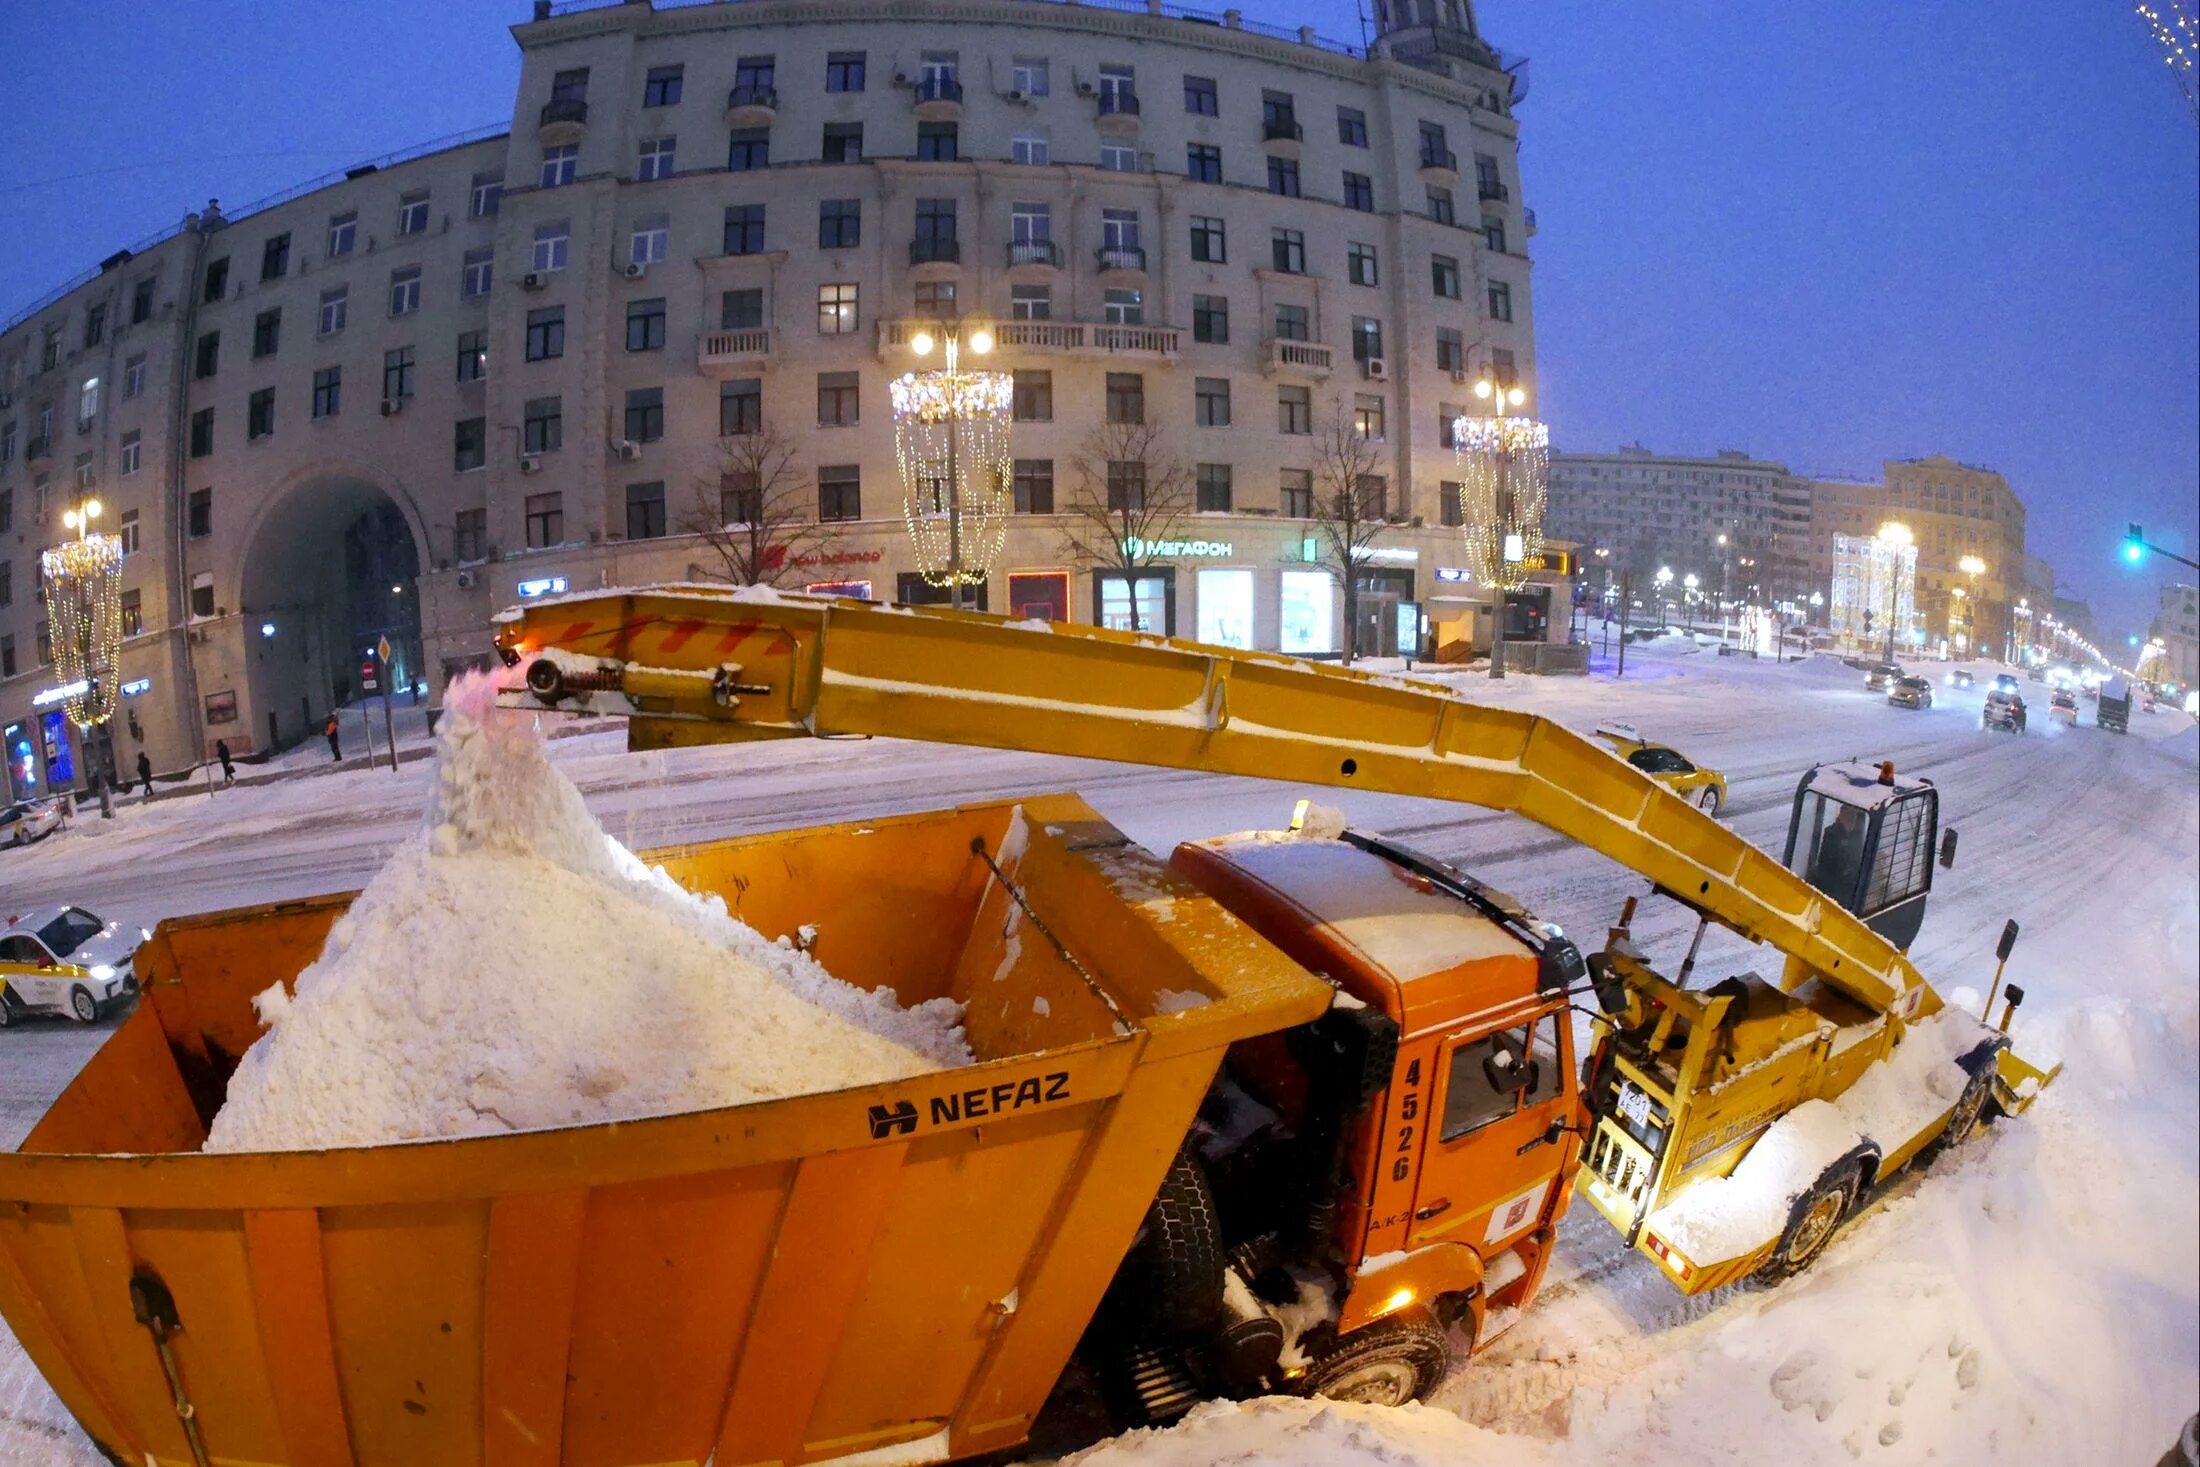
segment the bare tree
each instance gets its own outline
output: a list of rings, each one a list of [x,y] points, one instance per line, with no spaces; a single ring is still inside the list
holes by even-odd
[[[1184,463],[1167,447],[1157,426],[1148,422],[1108,422],[1091,430],[1081,442],[1075,462],[1075,484],[1061,505],[1066,553],[1080,562],[1120,572],[1133,581],[1130,598],[1132,630],[1143,630],[1135,591],[1135,572],[1167,558],[1161,547],[1183,537],[1184,521],[1194,508],[1192,477]]]
[[[1343,659],[1348,665],[1357,653],[1359,591],[1357,571],[1374,539],[1389,524],[1387,482],[1378,472],[1384,459],[1373,441],[1361,429],[1350,412],[1343,405],[1313,439],[1312,562],[1336,577],[1342,588],[1344,625]]]
[[[778,585],[797,571],[796,561],[830,540],[831,528],[817,521],[809,494],[810,482],[795,466],[796,445],[775,431],[762,429],[723,438],[718,474],[696,479],[691,507],[681,527],[701,539],[712,561],[699,569],[704,576],[738,585]]]

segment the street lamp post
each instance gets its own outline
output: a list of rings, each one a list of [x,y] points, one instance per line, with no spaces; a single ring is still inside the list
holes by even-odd
[[[1693,638],[1695,631],[1693,623],[1693,610],[1696,597],[1700,584],[1700,578],[1692,572],[1684,576],[1682,582],[1684,590],[1683,601],[1685,622],[1688,631]]]
[[[1007,372],[962,371],[958,362],[962,339],[959,322],[941,328],[944,368],[906,374],[889,384],[904,491],[904,513],[925,581],[948,590],[952,607],[962,609],[968,584],[985,579],[1005,537],[1011,507],[1008,447],[1014,382]],[[967,341],[974,357],[989,354],[994,344],[991,333],[980,326]],[[908,343],[918,357],[928,356],[936,343],[931,333],[919,330]]]
[[[1505,675],[1505,644],[1511,566],[1525,555],[1520,534],[1513,528],[1512,471],[1512,435],[1505,430],[1506,406],[1521,406],[1525,393],[1517,386],[1508,387],[1489,375],[1476,380],[1475,396],[1491,405],[1489,437],[1495,454],[1496,479],[1493,532],[1498,536],[1497,554],[1498,572],[1493,579],[1493,614],[1489,678],[1500,681]]]
[[[1977,594],[1978,580],[1988,569],[1987,563],[1976,554],[1966,554],[1958,560],[1958,570],[1968,578],[1968,591],[1960,598],[1964,603],[1964,625],[1966,650],[1975,657],[1977,650]]]
[[[63,523],[76,537],[41,555],[41,569],[56,666],[66,686],[74,690],[63,702],[67,717],[83,734],[91,781],[97,791],[103,820],[114,817],[111,718],[119,698],[115,675],[121,637],[119,583],[122,549],[120,539],[93,532],[92,525],[104,512],[97,497],[87,497],[64,513]]]
[[[1657,586],[1661,613],[1660,628],[1661,632],[1667,632],[1670,628],[1669,610],[1670,606],[1670,588],[1674,578],[1674,574],[1670,567],[1660,567],[1653,577]]]
[[[1884,553],[1881,558],[1887,569],[1888,606],[1886,620],[1885,661],[1893,664],[1901,598],[1900,591],[1903,568],[1906,562],[1914,564],[1907,552],[1914,553],[1914,536],[1907,526],[1898,522],[1888,522],[1880,527],[1876,535]]]

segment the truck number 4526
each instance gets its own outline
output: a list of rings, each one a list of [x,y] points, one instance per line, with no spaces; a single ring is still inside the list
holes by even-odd
[[[1400,1118],[1403,1123],[1399,1127],[1391,1173],[1393,1181],[1405,1181],[1411,1172],[1411,1145],[1415,1128],[1411,1123],[1417,1118],[1420,1106],[1418,1091],[1421,1073],[1421,1061],[1415,1060],[1409,1064],[1400,1103]]]

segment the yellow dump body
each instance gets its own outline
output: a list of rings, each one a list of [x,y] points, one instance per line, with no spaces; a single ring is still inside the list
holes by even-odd
[[[182,1328],[168,1342],[211,1463],[346,1467],[928,1462],[1020,1442],[1098,1302],[1230,1042],[1317,1017],[1331,992],[1069,797],[1052,797],[1007,803],[654,853],[689,887],[721,893],[736,913],[770,936],[820,924],[814,952],[837,976],[917,1001],[948,994],[966,1002],[974,1066],[902,1082],[637,1122],[321,1153],[199,1154],[235,1059],[258,1033],[249,997],[310,963],[346,896],[163,923],[140,955],[145,998],[14,1154],[0,1155],[0,1312],[88,1432],[120,1459],[169,1466],[193,1461],[154,1339],[132,1311],[131,1276],[149,1270],[172,1292]],[[1065,959],[970,850],[981,839],[1075,962]],[[453,982],[526,982],[526,974],[453,973]],[[1126,862],[1141,863],[1136,901],[1117,893]]]

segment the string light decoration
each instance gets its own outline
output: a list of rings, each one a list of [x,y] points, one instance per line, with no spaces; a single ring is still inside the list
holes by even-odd
[[[78,538],[41,553],[44,593],[57,676],[64,686],[82,685],[85,690],[63,700],[69,719],[80,728],[89,730],[113,717],[118,699],[117,666],[122,633],[119,586],[124,551],[119,537],[92,533],[88,524],[101,513],[96,498],[65,514],[64,523],[78,533]]]
[[[1454,419],[1454,441],[1461,472],[1461,512],[1468,569],[1477,581],[1509,592],[1519,589],[1540,565],[1548,476],[1549,434],[1547,424],[1526,416],[1461,417]]]
[[[945,368],[905,374],[889,383],[898,466],[903,486],[902,509],[920,573],[931,586],[946,588],[983,583],[1002,550],[1014,508],[1010,442],[1014,383],[1010,373],[960,370],[956,337],[948,336]],[[974,353],[990,351],[991,337],[981,330],[971,338]],[[931,339],[921,332],[911,343],[921,356],[929,351]]]
[[[1917,615],[1915,595],[1917,553],[1912,535],[1904,525],[1888,524],[1873,536],[1834,535],[1829,624],[1833,633],[1849,646],[1866,651],[1888,647],[1891,632],[1894,645],[1923,646],[1923,631]]]
[[[2133,8],[2147,23],[2164,56],[2164,60],[2190,111],[2200,121],[2200,84],[2196,84],[2195,59],[2200,52],[2200,28],[2189,0],[2137,0]]]

